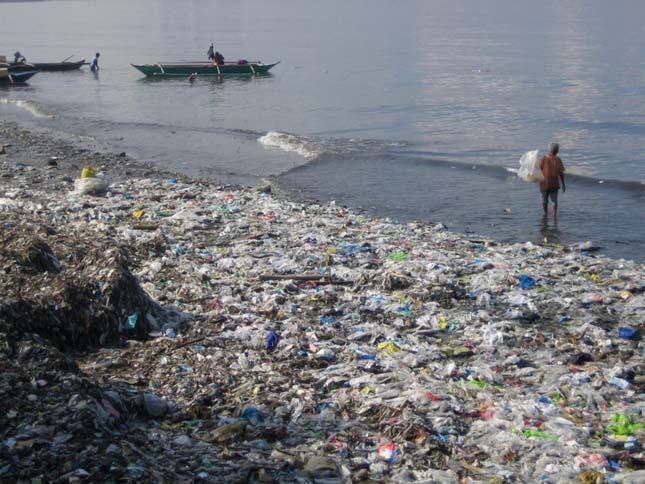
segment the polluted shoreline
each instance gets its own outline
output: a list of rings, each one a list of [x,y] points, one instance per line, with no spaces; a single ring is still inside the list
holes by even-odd
[[[305,203],[274,195],[270,186],[249,189],[165,172],[120,153],[96,153],[5,123],[0,124],[0,264],[0,482],[422,482],[426,483],[533,482],[642,482],[645,477],[645,419],[642,334],[645,322],[645,265],[595,256],[592,244],[567,247],[510,244],[449,232],[440,224],[395,224],[330,204]]]

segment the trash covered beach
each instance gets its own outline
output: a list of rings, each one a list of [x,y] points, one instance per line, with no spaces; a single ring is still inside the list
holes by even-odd
[[[0,126],[0,263],[0,482],[359,482],[490,483],[535,482],[632,483],[645,481],[645,419],[642,333],[645,328],[645,265],[595,256],[592,242],[569,247],[498,243],[482,238],[448,232],[442,224],[398,223],[369,217],[334,204],[298,201],[273,193],[271,187],[243,188],[166,172],[122,154],[98,154],[3,122]]]

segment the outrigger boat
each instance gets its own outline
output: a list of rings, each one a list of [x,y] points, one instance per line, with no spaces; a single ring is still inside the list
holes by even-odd
[[[44,62],[32,63],[33,66],[42,71],[67,71],[76,70],[80,69],[83,65],[89,65],[84,59],[79,61],[73,62],[66,61],[58,62]]]
[[[211,62],[161,63],[140,65],[130,64],[135,68],[144,74],[148,77],[187,77],[195,74],[198,76],[210,76],[212,77],[230,75],[250,75],[265,74],[273,67],[279,63],[265,64],[259,61],[234,61],[221,64],[216,64]]]
[[[0,62],[7,63],[11,72],[16,72],[35,69],[41,71],[68,71],[80,69],[83,65],[89,65],[84,59],[79,61],[68,61],[72,56],[69,57],[60,62],[27,62],[23,60],[22,62],[7,62],[6,57],[4,56],[0,56]]]

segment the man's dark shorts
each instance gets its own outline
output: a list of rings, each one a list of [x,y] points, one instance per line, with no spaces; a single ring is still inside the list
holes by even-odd
[[[542,191],[541,192],[543,206],[544,205],[548,204],[548,199],[550,198],[553,203],[553,204],[557,206],[558,202],[558,193],[559,189],[554,189],[556,190]]]

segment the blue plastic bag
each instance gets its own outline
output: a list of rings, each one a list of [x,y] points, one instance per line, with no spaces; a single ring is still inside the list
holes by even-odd
[[[519,284],[522,289],[525,289],[534,287],[536,283],[535,279],[530,276],[523,274],[519,276]]]
[[[279,340],[279,336],[275,331],[271,331],[267,337],[266,336],[265,346],[268,351],[272,351],[273,350],[277,347]]]

